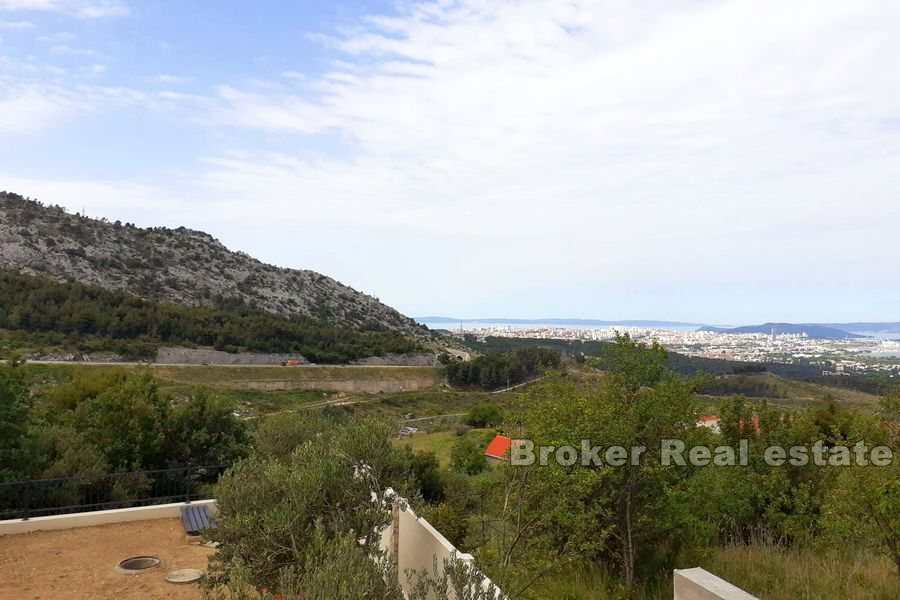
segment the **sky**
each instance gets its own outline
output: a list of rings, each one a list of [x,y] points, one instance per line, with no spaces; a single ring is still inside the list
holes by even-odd
[[[548,0],[324,1],[0,0],[0,188],[91,215],[149,226],[185,226],[210,232],[228,246],[275,265],[320,271],[414,316],[635,319],[660,319],[736,325],[774,321],[900,320],[900,4],[894,0]]]

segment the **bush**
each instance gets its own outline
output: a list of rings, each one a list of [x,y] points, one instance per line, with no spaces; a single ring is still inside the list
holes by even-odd
[[[426,520],[457,548],[462,548],[468,533],[468,519],[466,513],[457,510],[449,504],[445,503],[441,503],[426,513],[425,516]]]
[[[493,427],[499,426],[503,421],[503,414],[501,410],[498,406],[488,403],[484,403],[473,408],[468,414],[465,419],[465,423],[470,426],[478,428]]]
[[[476,475],[486,469],[486,461],[483,449],[479,446],[470,438],[466,437],[462,437],[455,442],[451,451],[451,466],[455,471],[469,475]]]
[[[408,463],[403,452],[394,448],[389,440],[394,427],[365,419],[310,435],[311,428],[296,436],[285,435],[285,439],[307,439],[299,443],[289,455],[272,456],[258,453],[239,463],[220,480],[216,494],[218,507],[216,539],[223,544],[212,561],[210,570],[212,583],[224,583],[236,568],[245,568],[249,574],[248,583],[255,586],[276,586],[285,568],[315,560],[316,535],[325,535],[332,541],[348,534],[364,540],[365,552],[377,552],[377,530],[389,521],[389,511],[372,498],[382,498],[383,491],[390,486],[402,493],[410,491]]]

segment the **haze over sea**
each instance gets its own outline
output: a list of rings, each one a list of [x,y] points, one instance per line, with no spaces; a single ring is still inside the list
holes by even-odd
[[[684,324],[647,321],[633,322],[611,321],[550,319],[546,320],[491,319],[455,320],[435,320],[423,317],[415,319],[418,323],[426,325],[430,330],[439,329],[452,330],[461,328],[466,329],[501,328],[505,327],[517,329],[554,328],[581,329],[637,328],[653,329],[662,329],[676,331],[689,331],[696,330],[701,325],[688,323]]]

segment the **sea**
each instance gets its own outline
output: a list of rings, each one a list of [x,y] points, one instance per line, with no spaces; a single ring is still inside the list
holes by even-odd
[[[430,321],[426,319],[416,321],[432,329],[457,330],[460,326],[464,329],[500,328],[523,329],[546,328],[585,329],[594,330],[615,328],[630,329],[658,329],[676,331],[696,331],[701,325],[697,324],[675,324],[648,322],[640,324],[615,322],[603,323],[597,323],[578,321],[566,321],[562,320],[550,322],[528,321],[502,321],[498,322],[477,320],[471,321],[464,320],[456,321]]]

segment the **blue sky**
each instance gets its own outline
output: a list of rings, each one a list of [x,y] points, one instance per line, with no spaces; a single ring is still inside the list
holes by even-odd
[[[291,2],[84,0],[0,0],[0,187],[93,215],[151,225],[188,226],[210,232],[232,248],[281,266],[315,269],[378,297],[410,315],[663,319],[725,323],[900,319],[900,246],[895,241],[900,220],[900,4],[890,1],[650,0],[362,2]]]

